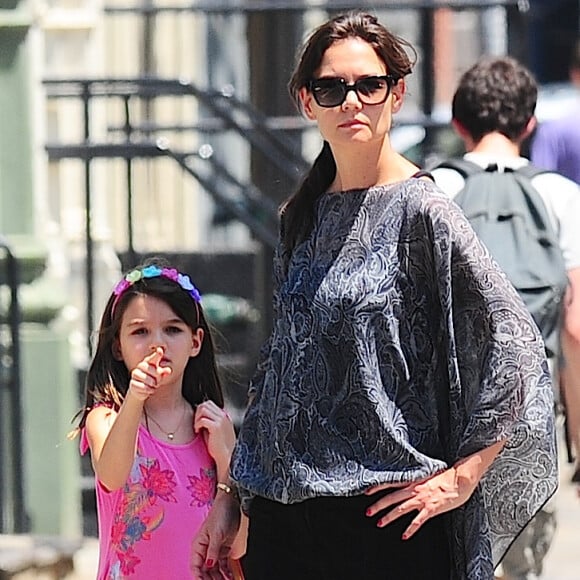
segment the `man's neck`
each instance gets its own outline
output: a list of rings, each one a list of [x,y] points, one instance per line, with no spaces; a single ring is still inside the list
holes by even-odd
[[[486,135],[478,142],[468,149],[471,152],[500,157],[520,157],[520,144],[512,141],[502,134],[494,132]]]

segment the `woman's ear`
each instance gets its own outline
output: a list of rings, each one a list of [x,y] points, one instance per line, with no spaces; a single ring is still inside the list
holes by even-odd
[[[316,118],[313,112],[313,106],[312,108],[313,98],[312,94],[306,87],[302,87],[299,91],[298,95],[303,113],[309,120],[315,120]]]
[[[204,334],[204,330],[200,327],[193,333],[192,338],[192,347],[190,357],[196,357],[200,352],[203,344]]]
[[[392,97],[392,112],[396,113],[400,110],[402,106],[404,101],[404,97],[406,90],[406,84],[405,79],[401,78],[397,82],[391,89]]]

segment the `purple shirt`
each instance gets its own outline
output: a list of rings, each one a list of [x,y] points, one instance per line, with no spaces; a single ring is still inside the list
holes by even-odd
[[[555,171],[580,184],[580,106],[571,113],[563,117],[540,124],[531,146],[531,161],[539,167]]]

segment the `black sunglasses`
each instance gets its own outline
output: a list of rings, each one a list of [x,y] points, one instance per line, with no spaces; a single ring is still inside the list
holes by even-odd
[[[312,93],[315,100],[319,106],[329,108],[341,105],[344,102],[349,91],[355,91],[361,103],[369,105],[375,105],[384,103],[388,97],[393,86],[398,82],[399,78],[393,75],[384,75],[380,76],[370,76],[359,79],[350,85],[342,78],[324,78],[314,79],[308,82],[307,87]]]

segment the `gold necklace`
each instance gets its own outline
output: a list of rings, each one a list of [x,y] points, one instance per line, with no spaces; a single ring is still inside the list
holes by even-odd
[[[179,422],[175,429],[170,431],[166,431],[154,417],[147,413],[145,406],[144,409],[144,413],[146,424],[148,431],[150,431],[148,423],[148,420],[151,419],[161,432],[166,436],[169,441],[173,441],[176,434],[180,429],[186,414],[186,405],[187,404],[183,403],[183,411]]]

